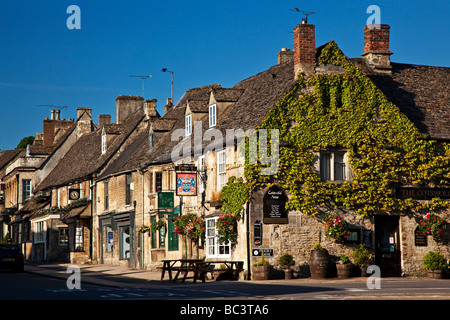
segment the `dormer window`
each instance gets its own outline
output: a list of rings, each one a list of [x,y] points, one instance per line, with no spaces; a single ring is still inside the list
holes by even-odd
[[[209,127],[214,127],[216,124],[216,104],[213,104],[209,106]]]
[[[105,130],[103,129],[102,135],[101,138],[101,153],[104,154],[106,153],[107,143],[107,138]]]
[[[151,133],[149,135],[149,148],[151,149],[153,148],[155,143],[154,139],[154,135],[155,134]]]
[[[191,123],[192,123],[191,119],[192,119],[191,115],[187,115],[185,118],[185,134],[186,136],[190,136],[192,131],[192,127]]]

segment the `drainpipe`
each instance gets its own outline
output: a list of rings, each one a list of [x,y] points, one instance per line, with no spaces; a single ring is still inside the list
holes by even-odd
[[[93,235],[94,217],[94,203],[95,203],[94,199],[96,199],[96,194],[94,194],[94,183],[92,183],[92,180],[89,180],[89,185],[92,197],[91,202],[91,215],[90,238],[90,249],[89,256],[92,263],[93,259]]]
[[[251,280],[251,275],[250,256],[250,204],[251,203],[247,202],[246,207],[247,216],[246,227],[246,232],[247,252],[247,263],[248,273],[247,280]]]

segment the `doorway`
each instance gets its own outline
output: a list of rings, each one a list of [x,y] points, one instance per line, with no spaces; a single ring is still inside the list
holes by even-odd
[[[400,262],[401,258],[399,235],[399,216],[380,216],[375,216],[375,262],[380,268],[382,276],[400,276],[401,270]]]

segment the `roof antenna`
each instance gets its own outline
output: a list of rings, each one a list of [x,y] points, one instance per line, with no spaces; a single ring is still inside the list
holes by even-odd
[[[308,15],[316,14],[316,12],[312,12],[300,10],[297,8],[293,8],[295,9],[289,9],[290,11],[294,11],[303,13],[304,15],[304,17],[302,17],[302,24],[307,24],[308,22]]]
[[[149,75],[131,75],[128,77],[134,77],[141,78],[142,80],[142,98],[144,98],[144,80],[148,78],[150,78],[153,76]]]

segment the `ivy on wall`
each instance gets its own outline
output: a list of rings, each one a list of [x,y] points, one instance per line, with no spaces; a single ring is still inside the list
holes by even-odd
[[[371,215],[380,212],[401,212],[411,214],[415,211],[448,208],[449,203],[438,198],[424,204],[412,199],[397,199],[392,194],[394,186],[403,184],[436,186],[434,185],[450,185],[450,144],[426,139],[406,116],[394,105],[390,103],[374,83],[346,58],[334,41],[332,41],[322,48],[318,63],[325,66],[330,65],[341,68],[342,72],[331,74],[316,74],[308,78],[300,76],[297,84],[270,112],[263,121],[260,128],[269,129],[278,129],[280,134],[279,167],[277,174],[269,176],[261,175],[261,164],[246,164],[245,171],[246,182],[229,181],[222,194],[222,198],[227,197],[226,204],[231,208],[241,207],[249,198],[250,192],[259,188],[276,184],[290,192],[290,200],[287,204],[287,209],[300,211],[313,215],[319,213],[324,206],[339,207],[354,211],[362,216]],[[353,179],[338,184],[328,181],[321,181],[319,174],[314,169],[314,164],[317,160],[317,152],[332,147],[346,149],[353,174]],[[227,187],[232,188],[234,193],[246,195],[241,197],[227,196]],[[232,213],[238,209],[230,209]]]

